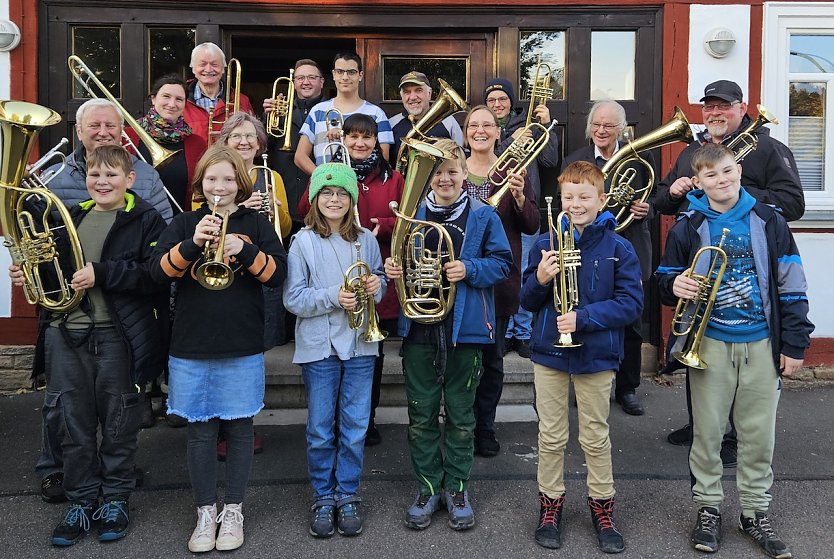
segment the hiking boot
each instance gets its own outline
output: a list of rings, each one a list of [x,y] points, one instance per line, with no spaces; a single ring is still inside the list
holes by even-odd
[[[70,504],[63,520],[54,530],[52,534],[52,544],[58,546],[70,546],[77,542],[90,528],[91,516],[93,512],[94,501],[77,501]]]
[[[374,422],[372,420],[369,424],[366,434],[364,445],[367,447],[379,445],[382,441],[381,436]]]
[[[198,507],[197,510],[197,523],[188,543],[188,549],[192,552],[206,552],[214,549],[216,542],[216,530],[217,506],[214,504]]]
[[[698,510],[697,522],[691,534],[690,540],[693,546],[697,550],[710,553],[715,552],[719,549],[721,526],[721,516],[717,508],[711,507],[700,507]]]
[[[737,441],[734,439],[724,439],[721,446],[720,455],[722,462],[723,468],[728,469],[737,467]]]
[[[525,339],[516,339],[514,344],[514,348],[518,355],[523,358],[527,359],[531,358],[532,353],[529,344],[529,340]]]
[[[738,527],[739,531],[747,535],[755,541],[769,557],[777,559],[789,559],[793,556],[785,543],[778,536],[772,526],[770,520],[765,512],[757,511],[754,517],[747,517],[742,514],[740,517]]]
[[[474,444],[474,454],[484,457],[493,457],[498,455],[500,451],[500,445],[493,432],[489,432],[485,433],[476,433]]]
[[[441,503],[441,499],[440,495],[430,495],[418,494],[416,499],[407,512],[406,518],[404,522],[406,527],[416,530],[422,530],[428,527],[431,523],[433,513],[440,509]]]
[[[561,546],[561,521],[562,513],[565,497],[565,493],[554,499],[548,497],[543,493],[539,492],[540,511],[539,520],[539,524],[535,532],[535,542],[546,548],[553,549],[559,549]]]
[[[244,543],[244,517],[242,513],[242,504],[226,504],[216,520],[220,525],[215,545],[215,548],[220,551],[225,551],[237,549]]]
[[[614,498],[602,499],[595,499],[588,496],[588,503],[591,510],[593,524],[598,536],[598,543],[601,550],[606,553],[619,553],[625,550],[624,539],[622,535],[615,526],[613,514],[614,504]]]
[[[338,507],[337,522],[337,529],[339,534],[349,537],[359,535],[362,531],[362,521],[358,509],[358,502],[351,502]]]
[[[109,498],[96,510],[92,516],[93,521],[99,521],[98,532],[98,540],[102,542],[114,541],[123,538],[127,533],[129,522],[128,509],[129,511],[128,501],[126,497],[118,496],[114,496]]]
[[[55,472],[44,477],[41,482],[41,495],[43,500],[48,503],[60,503],[68,501],[63,487],[63,481],[64,477],[63,472]]]
[[[334,523],[335,519],[335,505],[331,504],[319,504],[318,506],[314,505],[312,509],[313,513],[311,519],[309,531],[312,536],[320,538],[327,538],[332,536],[335,531]]]
[[[449,515],[448,525],[454,530],[466,530],[472,528],[475,524],[474,512],[468,498],[468,491],[445,491],[444,497]]]

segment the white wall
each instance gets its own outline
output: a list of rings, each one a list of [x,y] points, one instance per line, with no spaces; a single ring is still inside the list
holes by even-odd
[[[688,63],[689,78],[688,89],[689,102],[693,104],[699,103],[706,85],[720,79],[731,80],[739,84],[746,97],[748,93],[749,57],[750,45],[750,7],[746,5],[695,5],[690,8],[689,52]],[[704,49],[704,40],[708,31],[717,27],[729,28],[735,35],[737,41],[732,51],[725,58],[715,59]]]
[[[0,317],[8,317],[11,313],[11,288],[9,279],[7,274],[2,271],[7,269],[11,261],[8,250],[0,246]],[[10,94],[10,54],[6,52],[0,53],[0,99],[8,99]],[[9,19],[9,0],[0,0],[0,19]]]
[[[0,53],[0,99],[8,99],[10,94],[10,55],[7,51]],[[0,19],[9,19],[9,0],[0,0]]]
[[[826,233],[802,233],[798,231],[793,231],[799,249],[808,284],[807,294],[809,299],[810,311],[809,318],[815,325],[814,337],[834,337],[834,315],[831,311],[831,283],[834,276],[834,259],[831,254],[834,249],[834,235]]]

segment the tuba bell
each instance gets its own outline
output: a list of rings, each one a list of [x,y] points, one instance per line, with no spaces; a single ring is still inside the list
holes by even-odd
[[[361,244],[357,240],[354,245],[356,253],[356,260],[344,273],[343,290],[356,295],[356,305],[353,310],[347,311],[349,327],[354,330],[359,330],[367,323],[367,330],[363,338],[364,342],[376,342],[383,341],[389,333],[379,328],[378,317],[375,308],[374,297],[368,293],[364,286],[364,278],[369,276],[373,273],[369,265],[361,260]]]
[[[295,92],[293,81],[294,69],[289,69],[289,77],[279,77],[274,81],[273,86],[272,98],[274,103],[274,107],[267,117],[266,132],[272,136],[279,139],[284,139],[279,151],[291,151],[291,134],[293,107]],[[284,94],[278,91],[284,81],[287,85],[287,93]]]
[[[557,120],[552,120],[550,126],[546,127],[538,123],[533,123],[524,128],[522,133],[498,158],[487,173],[488,180],[494,185],[501,188],[485,201],[493,207],[497,208],[501,200],[509,190],[509,175],[522,173],[539,155],[549,141],[551,129],[557,124]],[[537,139],[532,136],[532,131],[537,129],[541,132]],[[529,130],[531,135],[525,134]]]
[[[680,107],[675,107],[674,115],[670,120],[654,130],[620,148],[602,168],[606,181],[611,182],[604,210],[610,211],[615,217],[618,224],[615,228],[615,232],[621,232],[631,224],[633,217],[629,210],[634,201],[645,202],[653,190],[655,182],[655,173],[653,168],[638,152],[657,148],[678,141],[688,143],[693,140],[691,128]],[[635,165],[642,165],[646,170],[649,177],[645,185],[635,187],[631,184],[636,180],[638,174]]]
[[[741,163],[746,156],[757,148],[758,141],[753,132],[766,124],[779,124],[779,119],[770,113],[763,105],[759,104],[757,107],[759,114],[756,119],[749,126],[725,145],[734,152],[736,163]]]
[[[9,249],[13,262],[20,267],[24,277],[24,293],[27,301],[55,313],[69,312],[79,304],[85,294],[83,290],[73,290],[69,284],[74,272],[84,267],[84,258],[78,234],[68,211],[60,199],[47,188],[47,183],[64,169],[65,157],[59,150],[69,142],[65,139],[27,170],[26,166],[40,129],[60,122],[61,116],[47,107],[20,101],[0,101],[0,221],[5,239],[4,244]],[[64,162],[58,171],[40,178],[35,174],[56,157]],[[55,236],[58,229],[64,229],[68,244]]]
[[[554,225],[551,206],[553,198],[548,196],[545,200],[547,205],[547,212],[551,251],[557,252],[559,267],[558,279],[554,279],[553,292],[555,309],[562,315],[569,313],[579,304],[578,269],[581,265],[581,257],[579,249],[575,248],[574,226],[570,213],[564,211],[559,214]],[[553,343],[554,347],[564,348],[579,347],[582,343],[573,341],[571,333],[560,333],[558,337]],[[567,225],[563,232],[562,225],[565,221]]]

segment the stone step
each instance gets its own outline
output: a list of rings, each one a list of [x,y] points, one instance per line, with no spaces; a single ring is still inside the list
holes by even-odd
[[[300,367],[292,363],[294,344],[290,343],[270,349],[265,355],[266,382],[265,405],[267,409],[306,408],[306,393],[301,376]],[[504,387],[500,403],[518,405],[531,403],[533,399],[533,371],[532,362],[519,356],[514,352],[509,352],[504,359]],[[404,406],[406,402],[400,355],[401,339],[392,337],[385,341],[384,346],[385,357],[380,397],[380,406]],[[657,348],[649,344],[643,344],[643,372],[653,374],[657,369]]]

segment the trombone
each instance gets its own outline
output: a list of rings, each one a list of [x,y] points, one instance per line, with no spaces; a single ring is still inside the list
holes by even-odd
[[[295,91],[293,81],[294,69],[289,69],[289,77],[280,77],[275,80],[273,84],[272,98],[274,103],[274,109],[268,114],[266,128],[267,133],[276,138],[283,139],[283,144],[279,149],[282,151],[291,151],[291,137],[292,115]],[[286,95],[278,92],[282,82],[287,82],[287,91]]]
[[[215,249],[211,249],[211,241],[207,241],[204,246],[203,257],[204,262],[196,269],[195,276],[199,284],[208,290],[223,290],[230,286],[234,279],[234,272],[229,265],[224,262],[224,255],[225,239],[230,212],[226,210],[222,217],[222,223],[218,238],[218,243]],[[211,216],[217,216],[217,206],[220,200],[220,196],[214,196],[214,205]]]
[[[209,147],[214,143],[215,136],[219,135],[220,131],[215,131],[215,127],[222,127],[229,116],[240,110],[240,95],[242,68],[238,59],[232,57],[227,64],[226,79],[226,89],[224,103],[222,120],[215,119],[215,114],[216,106],[209,109],[208,118],[208,128],[207,143]]]
[[[523,130],[522,134],[499,156],[487,173],[488,180],[495,186],[501,187],[493,194],[485,202],[496,208],[509,190],[509,174],[521,174],[536,158],[549,142],[550,132],[557,123],[554,119],[548,127],[535,123],[528,124]],[[541,134],[536,139],[532,135],[533,130],[540,130]]]
[[[267,164],[267,153],[262,154],[263,165],[257,166],[253,166],[249,171],[253,184],[257,182],[258,173],[263,173],[264,178],[265,192],[262,193],[261,207],[258,209],[259,213],[265,214],[272,224],[280,242],[283,247],[283,240],[278,213],[279,207],[277,198],[275,195],[275,187],[274,172]]]
[[[366,291],[364,284],[364,279],[372,275],[372,271],[369,265],[361,260],[361,243],[357,240],[354,244],[356,255],[356,260],[344,273],[343,290],[356,296],[356,304],[353,309],[347,311],[349,327],[354,330],[358,330],[364,326],[367,316],[367,332],[363,338],[364,342],[378,342],[387,338],[388,332],[380,329],[373,296]]]
[[[541,61],[541,54],[538,58],[534,77],[528,88],[528,96],[530,100],[525,126],[529,126],[533,122],[534,110],[536,106],[544,104],[553,99],[554,92],[551,83],[552,70],[549,65]]]
[[[580,250],[575,248],[574,225],[569,212],[562,211],[557,218],[557,225],[554,226],[551,206],[553,198],[549,196],[545,198],[547,206],[547,212],[551,251],[557,252],[559,268],[558,282],[554,279],[553,289],[554,305],[560,315],[564,315],[574,310],[579,304],[579,297],[577,269],[581,266],[581,259]],[[560,333],[552,346],[562,348],[580,347],[583,342],[574,342],[570,333]],[[567,227],[562,231],[563,220],[567,220]]]

